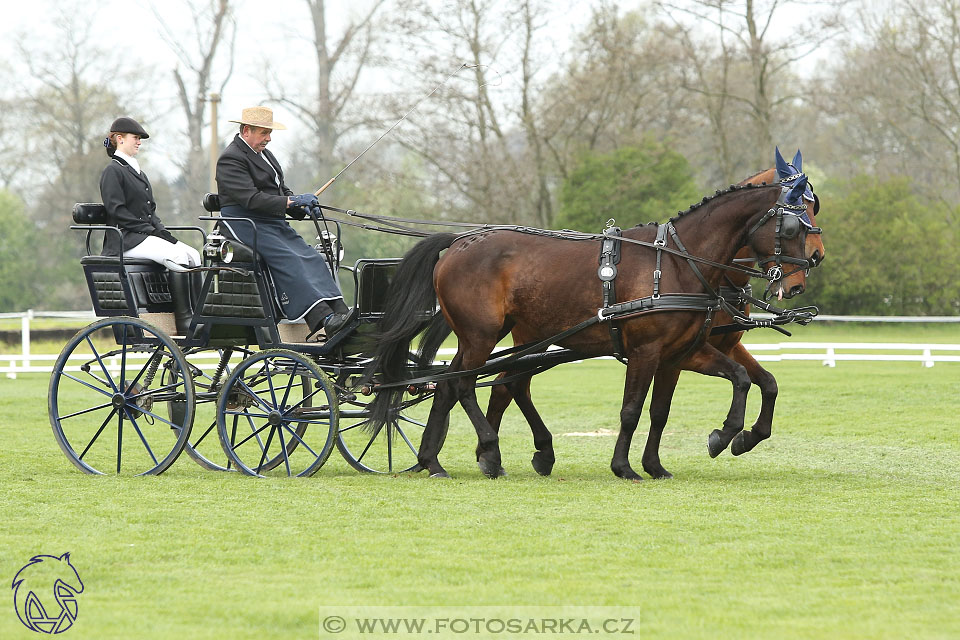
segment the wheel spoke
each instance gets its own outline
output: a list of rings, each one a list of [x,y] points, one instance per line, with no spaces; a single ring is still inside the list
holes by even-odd
[[[396,422],[386,424],[387,457],[388,455],[388,472],[392,473],[393,469],[393,439],[391,426],[396,424]]]
[[[415,457],[418,455],[418,451],[406,434],[400,426],[399,423],[394,423],[394,426],[397,432],[404,441]],[[408,422],[412,422],[415,424],[420,424],[416,422],[408,419]]]
[[[64,371],[61,375],[70,379],[95,391],[107,397],[112,397],[113,393],[95,386],[85,381],[73,376],[68,373]],[[110,383],[113,384],[111,379]],[[97,378],[94,376],[96,380]]]
[[[246,417],[253,433],[239,442],[232,444],[232,447],[234,451],[252,438],[256,438],[261,450],[265,449],[263,443],[259,436],[260,433],[269,426],[269,423],[265,423],[261,428],[256,429],[250,416]]]
[[[172,422],[168,419],[161,416],[153,412],[137,406],[136,410],[140,412],[145,415],[147,415],[166,424],[172,428],[178,430],[182,430],[183,425],[179,425]]]
[[[298,434],[285,423],[284,422],[284,426],[297,441],[310,452],[313,456],[318,457],[318,454],[310,447],[306,443]]]
[[[270,432],[268,433],[266,445],[264,446],[260,461],[257,467],[255,472],[259,475],[261,471],[266,458],[268,449],[272,442],[273,435],[274,435],[275,428],[272,424],[271,427]]]
[[[108,402],[103,404],[79,411],[67,415],[59,416],[59,419],[62,421],[74,417],[109,407],[113,404]]]
[[[366,454],[376,439],[379,435],[384,425],[380,425],[372,435],[357,460],[359,463],[363,458]]]
[[[355,424],[345,427],[338,429],[341,433],[345,432],[361,427],[370,423],[370,419],[367,419]]]
[[[153,452],[137,423],[127,407],[124,407],[124,411],[146,449],[148,453],[153,461],[155,466],[159,464],[159,462]]]
[[[413,419],[408,418],[401,414],[397,414],[397,419],[422,427],[426,428],[426,423],[421,422]]]
[[[270,365],[269,367],[270,359],[264,361],[264,365],[263,369],[265,373],[268,386],[270,393],[272,404],[275,407],[279,406],[277,404],[276,392],[273,384],[272,377],[270,373]],[[275,371],[277,368],[275,365],[274,367]]]
[[[114,406],[109,414],[100,426],[98,430],[79,456],[79,459],[82,460],[84,456],[95,442],[116,412],[116,408]]]
[[[92,354],[96,360],[105,376],[106,381],[109,382],[114,393],[118,393],[118,388],[108,371],[101,356],[100,356],[88,334],[85,337]]]
[[[122,328],[121,361],[120,376],[121,386],[125,380],[127,352],[127,344],[126,340],[127,336],[127,325],[123,323]],[[131,385],[128,389],[123,389],[123,393],[126,393],[134,387]],[[151,360],[148,357],[148,362]]]
[[[295,379],[296,377],[296,371],[299,366],[299,362],[294,362],[293,370],[291,373],[286,386],[283,397],[282,402],[278,405],[278,409],[282,410],[284,406],[285,407]]]
[[[198,439],[194,441],[191,446],[195,448],[199,446],[206,436],[214,429],[216,425],[215,419],[206,430],[202,434]]]
[[[118,419],[117,459],[116,470],[117,474],[119,474],[121,470],[122,444],[123,420],[123,412],[117,411]]]
[[[280,441],[281,447],[281,455],[283,456],[284,462],[288,477],[293,475],[291,471],[288,452],[286,446],[283,436],[283,431],[282,426],[286,426],[283,422],[280,427],[277,428],[277,435]]]
[[[245,383],[242,379],[238,379],[237,383],[245,389],[250,395],[252,399],[262,407],[265,411],[269,413],[270,407],[267,403],[260,398],[259,393],[255,391]]]

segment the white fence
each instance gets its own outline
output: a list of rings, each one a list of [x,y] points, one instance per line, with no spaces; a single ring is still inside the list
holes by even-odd
[[[835,367],[838,361],[889,361],[916,362],[925,367],[933,367],[935,363],[960,362],[960,344],[888,343],[837,343],[782,342],[778,343],[743,343],[758,361],[819,361],[825,366]],[[21,353],[12,355],[0,355],[0,374],[5,374],[7,378],[15,378],[18,373],[50,373],[58,356],[49,354],[30,354],[30,324],[33,319],[44,317],[67,318],[93,321],[96,317],[92,312],[37,312],[29,311],[25,313],[12,313],[0,314],[0,318],[21,318]],[[960,317],[951,316],[921,317],[879,316],[830,316],[820,315],[817,320],[865,322],[937,322],[960,323]],[[203,368],[216,366],[217,354],[197,354],[201,359],[209,355],[209,365],[198,363]],[[453,355],[454,350],[442,349],[438,355]],[[760,318],[765,314],[754,314]]]

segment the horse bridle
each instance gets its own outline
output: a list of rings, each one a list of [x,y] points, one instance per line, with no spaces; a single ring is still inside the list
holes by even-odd
[[[752,236],[772,218],[776,217],[774,254],[764,257],[759,257],[757,261],[758,265],[773,263],[764,276],[769,282],[768,293],[774,282],[802,270],[807,271],[816,265],[814,261],[804,258],[797,258],[783,255],[782,246],[784,240],[794,240],[800,233],[809,234],[821,234],[823,229],[813,226],[808,226],[801,221],[801,217],[806,211],[806,205],[801,203],[797,205],[787,203],[786,198],[791,189],[791,186],[782,186],[780,195],[775,205],[764,214],[751,228],[748,232],[748,242],[752,243]],[[795,264],[799,267],[785,274],[783,270],[783,264]],[[817,203],[815,199],[815,208]]]

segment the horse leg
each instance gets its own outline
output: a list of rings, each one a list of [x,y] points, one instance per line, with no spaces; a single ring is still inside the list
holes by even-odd
[[[481,471],[489,478],[494,478],[506,475],[501,463],[498,433],[487,420],[480,407],[477,399],[475,386],[476,382],[476,376],[467,376],[456,381],[458,388],[458,399],[476,431],[478,439],[476,451],[478,465]]]
[[[763,368],[741,343],[737,343],[736,347],[730,352],[730,356],[745,368],[752,382],[761,389],[761,409],[756,421],[750,430],[743,430],[731,441],[731,453],[737,456],[752,450],[759,442],[770,437],[772,429],[772,422],[775,404],[778,393],[778,386],[775,378],[770,372]]]
[[[417,456],[418,464],[414,471],[429,470],[430,477],[445,478],[450,477],[438,460],[438,456],[445,440],[449,426],[449,414],[457,402],[457,395],[454,381],[444,380],[437,384],[426,425],[422,434]],[[458,352],[450,363],[449,371],[456,371],[461,369],[462,355]]]
[[[629,462],[629,452],[633,434],[636,429],[646,395],[658,364],[656,356],[646,357],[635,351],[629,354],[622,407],[620,416],[621,424],[610,468],[617,477],[633,480],[640,480],[643,478],[633,470]]]
[[[747,395],[751,384],[751,380],[745,368],[709,344],[706,344],[682,363],[685,369],[706,375],[720,377],[730,380],[733,386],[733,395],[729,411],[721,429],[716,429],[708,436],[708,453],[713,458],[717,457],[730,443],[733,438],[743,430],[743,426]]]
[[[668,479],[674,477],[662,466],[659,455],[659,449],[662,433],[668,418],[673,395],[680,375],[680,369],[671,367],[658,370],[654,377],[651,401],[649,409],[650,417],[650,428],[643,455],[642,462],[644,470],[655,479]]]
[[[531,375],[506,384],[492,386],[486,417],[492,428],[498,432],[505,411],[511,401],[516,400],[517,405],[527,421],[532,433],[536,450],[531,461],[532,465],[539,475],[550,476],[555,461],[555,457],[552,443],[552,436],[532,402],[530,394]],[[505,377],[506,373],[499,376]]]

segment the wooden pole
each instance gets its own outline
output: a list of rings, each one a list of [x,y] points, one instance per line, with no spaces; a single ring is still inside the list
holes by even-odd
[[[216,174],[216,166],[219,154],[218,117],[218,104],[220,100],[219,94],[215,93],[211,93],[209,98],[211,105],[211,114],[210,118],[211,126],[210,149],[209,184],[210,193],[217,193]]]

